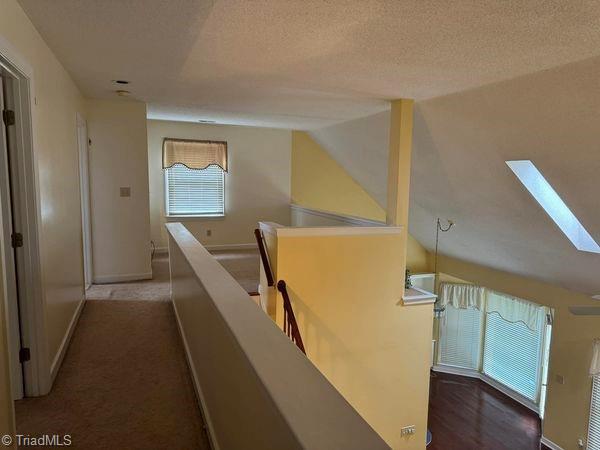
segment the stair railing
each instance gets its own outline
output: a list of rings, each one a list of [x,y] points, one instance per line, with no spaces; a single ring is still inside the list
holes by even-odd
[[[280,280],[277,284],[277,288],[282,295],[283,299],[284,313],[283,332],[290,338],[304,354],[306,354],[299,328],[296,320],[286,287],[286,283],[284,280]]]
[[[254,232],[263,266],[266,275],[268,286],[270,287],[274,285],[274,280],[264,242],[264,237],[260,229],[255,229]]]

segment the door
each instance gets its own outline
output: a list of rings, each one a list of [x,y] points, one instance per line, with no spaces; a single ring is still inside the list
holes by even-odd
[[[77,114],[77,133],[79,150],[80,188],[82,224],[82,228],[84,273],[85,289],[89,288],[92,283],[92,252],[90,202],[89,185],[90,187],[89,176],[89,151],[87,130],[87,126],[86,122],[81,115]]]
[[[23,363],[28,360],[23,339],[21,323],[20,281],[24,272],[23,247],[21,215],[19,209],[20,202],[19,177],[17,166],[18,155],[15,146],[16,139],[15,132],[15,118],[13,114],[12,79],[11,75],[0,66],[0,108],[2,112],[0,139],[0,164],[1,178],[0,189],[2,233],[2,253],[4,273],[3,274],[6,284],[4,293],[7,312],[12,394],[14,399],[21,399],[24,395],[24,378]]]

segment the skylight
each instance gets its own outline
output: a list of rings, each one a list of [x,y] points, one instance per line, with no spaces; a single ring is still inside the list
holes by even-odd
[[[600,253],[600,247],[590,235],[564,202],[536,167],[530,160],[519,160],[515,161],[506,161],[506,163],[511,169],[522,183],[562,231],[578,250],[587,252]]]

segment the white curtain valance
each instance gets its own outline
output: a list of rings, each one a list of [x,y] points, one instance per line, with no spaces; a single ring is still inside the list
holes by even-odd
[[[177,164],[181,164],[190,169],[202,170],[211,165],[217,165],[227,172],[227,142],[221,141],[203,141],[165,138],[163,142],[163,169],[169,168]]]
[[[464,309],[473,308],[480,310],[483,308],[485,297],[485,288],[474,285],[467,284],[449,283],[444,282],[440,284],[440,301],[443,307],[449,304],[456,308]]]
[[[590,375],[593,376],[600,375],[600,339],[595,339],[593,342],[593,347],[592,360],[590,368]]]
[[[545,318],[545,314],[546,308],[536,304],[517,297],[513,297],[490,290],[487,291],[487,300],[486,313],[496,312],[505,320],[512,323],[522,322],[533,331],[539,330]]]

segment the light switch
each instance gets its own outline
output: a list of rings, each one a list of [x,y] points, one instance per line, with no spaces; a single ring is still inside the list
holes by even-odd
[[[565,384],[565,380],[564,376],[557,374],[555,377],[556,382],[559,384],[563,385]]]
[[[131,195],[131,188],[129,187],[120,187],[120,197],[130,197]]]

